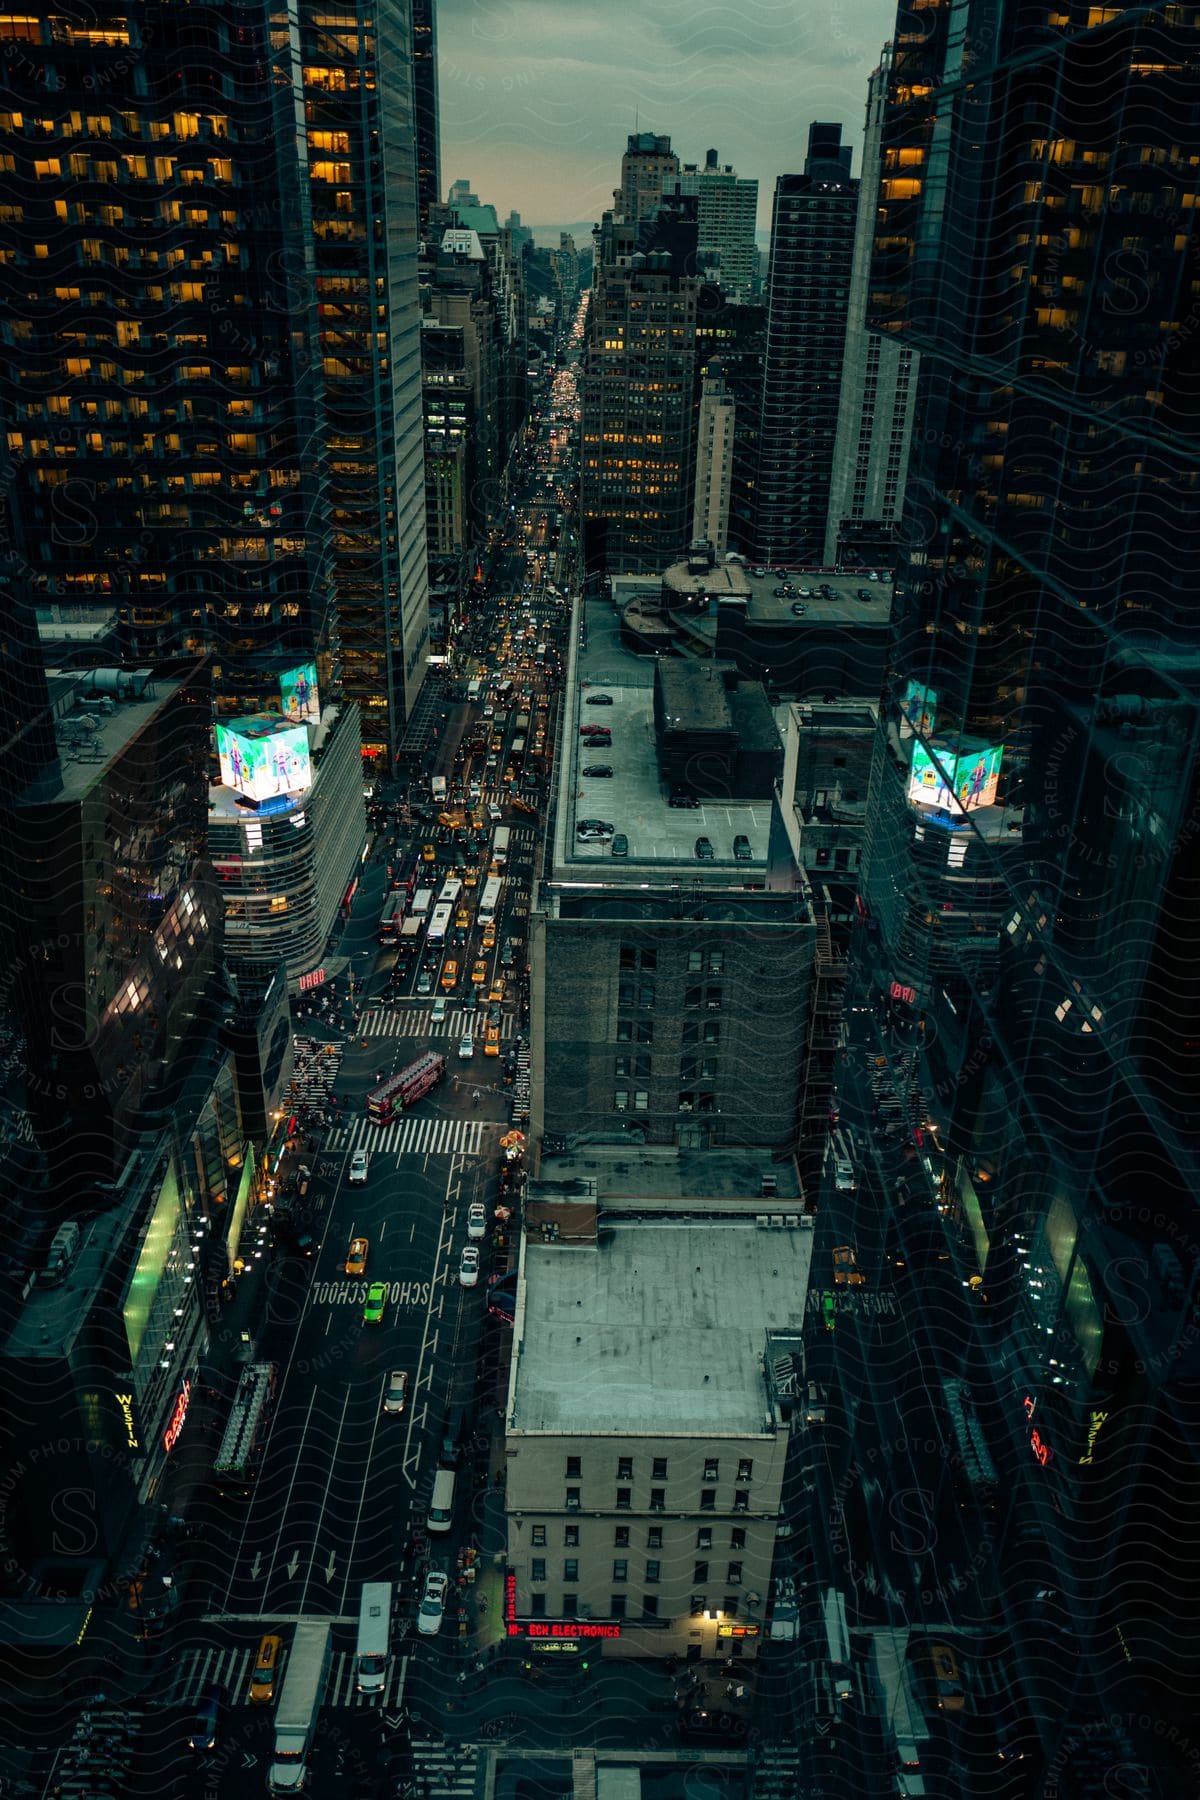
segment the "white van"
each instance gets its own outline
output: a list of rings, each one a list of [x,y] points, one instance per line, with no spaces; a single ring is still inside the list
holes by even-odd
[[[427,1527],[430,1532],[445,1533],[451,1529],[456,1485],[456,1473],[450,1469],[437,1469],[433,1491],[427,1517]]]

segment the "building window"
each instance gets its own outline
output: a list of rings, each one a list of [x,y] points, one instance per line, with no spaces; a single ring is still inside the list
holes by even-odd
[[[531,1618],[544,1618],[546,1613],[546,1596],[544,1592],[536,1592],[531,1594]]]
[[[661,1578],[661,1565],[659,1559],[647,1559],[645,1577],[647,1583],[658,1583]]]
[[[564,1547],[578,1547],[579,1543],[579,1527],[576,1525],[567,1525],[564,1529]]]
[[[647,1548],[653,1550],[662,1548],[663,1540],[663,1532],[661,1527],[649,1527],[647,1533]]]
[[[706,1458],[704,1464],[703,1479],[706,1483],[719,1481],[719,1460]]]
[[[687,973],[698,973],[702,971],[703,965],[703,953],[699,950],[694,950],[688,953]]]
[[[566,1462],[566,1480],[576,1480],[581,1478],[581,1457],[567,1457]]]
[[[619,1019],[617,1025],[616,1042],[622,1043],[635,1041],[644,1044],[653,1044],[654,1021],[644,1020]]]
[[[564,1591],[562,1603],[562,1617],[567,1618],[572,1618],[578,1613],[578,1594],[574,1592],[568,1592]]]
[[[744,1512],[749,1510],[750,1500],[750,1496],[748,1490],[735,1490],[734,1497],[734,1512]]]
[[[718,1044],[720,1040],[720,1023],[715,1021],[706,1021],[703,1028],[703,1040],[705,1044],[712,1045]]]
[[[723,1599],[722,1606],[723,1613],[728,1616],[736,1616],[738,1608],[738,1598],[736,1594],[726,1594]]]
[[[564,1581],[578,1582],[578,1559],[565,1559],[563,1567],[563,1577]]]
[[[626,1596],[622,1594],[612,1594],[610,1598],[610,1616],[614,1619],[623,1619],[626,1615]]]
[[[612,1576],[613,1582],[625,1582],[628,1578],[628,1559],[614,1559]]]
[[[706,1597],[702,1594],[695,1594],[690,1598],[689,1607],[690,1617],[702,1617],[706,1610]]]
[[[700,1511],[715,1511],[716,1505],[716,1489],[702,1489],[700,1497]]]
[[[654,1458],[652,1464],[652,1479],[657,1480],[665,1480],[667,1476],[668,1463],[666,1458]]]
[[[616,1492],[616,1509],[621,1510],[631,1510],[631,1489],[627,1487],[619,1487]]]
[[[657,967],[657,949],[653,947],[642,949],[640,966],[643,971],[655,971]]]
[[[619,955],[619,966],[621,970],[635,970],[638,965],[638,954],[635,947],[628,945],[621,945]]]
[[[645,1010],[654,1008],[655,1002],[655,983],[651,981],[641,981],[638,987],[638,999],[637,1003],[640,1009]]]
[[[618,1481],[633,1480],[633,1463],[631,1457],[621,1457],[618,1459],[617,1476]]]
[[[705,1005],[707,1010],[720,1010],[723,1002],[723,990],[719,987],[708,987],[705,992]]]
[[[635,1090],[634,1095],[634,1112],[646,1112],[649,1108],[649,1095],[648,1090]]]
[[[727,1580],[731,1583],[736,1583],[740,1584],[742,1581],[742,1564],[739,1562],[732,1562],[728,1565]]]
[[[650,1511],[664,1511],[666,1505],[664,1488],[651,1488],[650,1493]]]
[[[697,1550],[710,1550],[712,1546],[712,1528],[705,1527],[698,1529],[696,1546]]]
[[[566,1491],[565,1504],[567,1510],[578,1510],[581,1503],[579,1488],[568,1488]]]
[[[619,1526],[615,1528],[614,1539],[614,1545],[619,1548],[629,1547],[630,1541],[630,1528],[626,1526]]]
[[[546,1543],[546,1529],[545,1525],[534,1525],[532,1528],[532,1545],[536,1547],[543,1547]]]
[[[646,1618],[656,1618],[658,1614],[658,1599],[656,1595],[644,1594],[642,1600],[642,1615]]]
[[[743,1550],[746,1546],[747,1534],[745,1528],[732,1528],[730,1535],[730,1548],[736,1550]]]
[[[739,1460],[737,1478],[739,1482],[749,1482],[752,1478],[753,1463],[752,1459],[744,1458]]]
[[[614,1091],[614,1110],[619,1113],[624,1113],[628,1111],[628,1090],[623,1089]]]
[[[694,1565],[693,1580],[697,1583],[707,1582],[709,1566],[707,1561],[697,1561]]]
[[[546,1578],[546,1561],[542,1558],[534,1558],[531,1563],[531,1580],[536,1581],[544,1581]]]
[[[724,962],[724,949],[712,949],[708,954],[707,968],[709,973],[718,974],[723,972]]]
[[[688,985],[685,989],[684,1002],[685,1006],[693,1007],[701,1005],[704,990],[698,985]]]

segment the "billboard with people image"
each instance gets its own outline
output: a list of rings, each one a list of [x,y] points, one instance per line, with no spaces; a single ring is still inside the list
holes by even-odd
[[[914,744],[908,791],[909,800],[918,805],[959,815],[995,804],[1003,746],[954,744],[934,740],[926,745],[917,740]]]

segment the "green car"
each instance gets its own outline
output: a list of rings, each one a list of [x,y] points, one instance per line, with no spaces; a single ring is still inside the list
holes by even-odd
[[[363,1313],[363,1323],[378,1324],[382,1322],[387,1299],[387,1285],[381,1282],[372,1282],[369,1287],[367,1298]]]

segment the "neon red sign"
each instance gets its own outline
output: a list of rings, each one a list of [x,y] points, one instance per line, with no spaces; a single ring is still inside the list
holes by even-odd
[[[1041,1466],[1045,1467],[1052,1458],[1054,1453],[1042,1437],[1039,1431],[1035,1429],[1032,1433],[1030,1438],[1031,1448],[1035,1457]]]
[[[190,1403],[191,1383],[185,1379],[177,1396],[170,1421],[163,1435],[163,1447],[168,1454],[172,1451],[177,1441],[186,1418]]]
[[[623,1635],[620,1623],[605,1623],[571,1620],[554,1621],[538,1620],[519,1620],[516,1610],[516,1576],[510,1573],[505,1576],[504,1617],[506,1636],[533,1640],[582,1639],[615,1639]]]
[[[890,997],[909,1005],[915,1004],[916,998],[915,988],[904,985],[894,980],[890,983]]]

